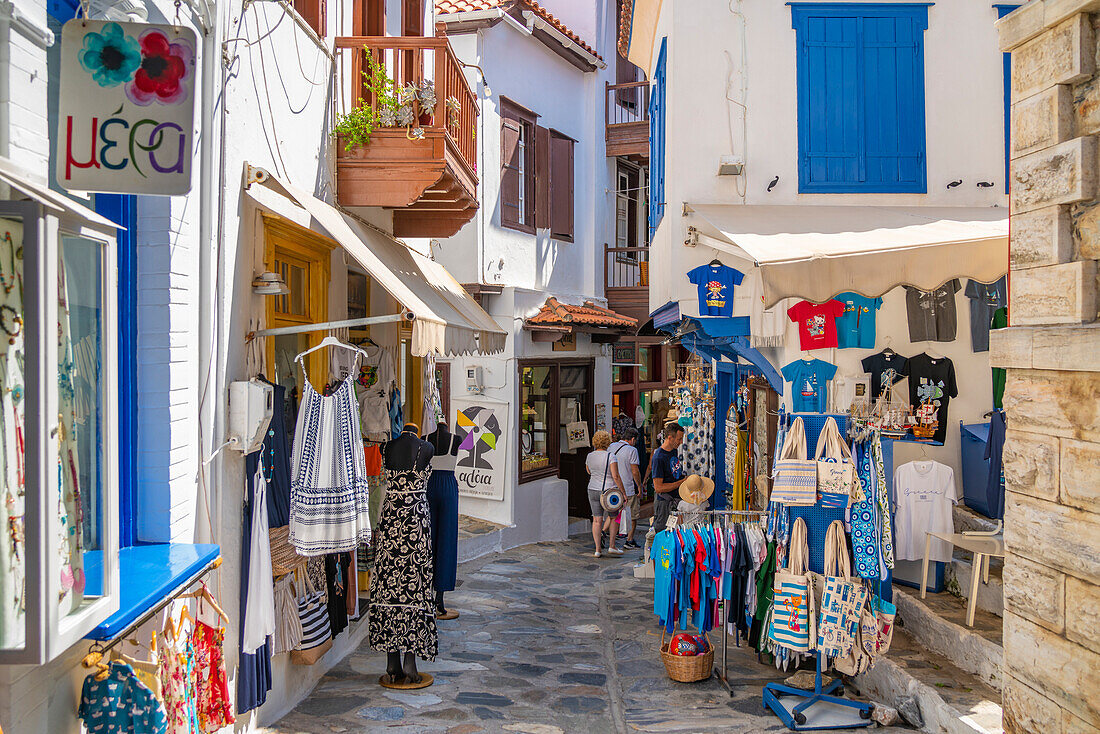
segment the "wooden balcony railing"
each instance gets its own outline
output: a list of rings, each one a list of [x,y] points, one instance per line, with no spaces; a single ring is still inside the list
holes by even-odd
[[[388,76],[400,86],[409,83],[417,86],[425,79],[434,80],[436,100],[432,110],[420,110],[422,128],[440,128],[456,147],[471,170],[476,170],[476,153],[475,130],[479,112],[476,96],[467,83],[462,68],[445,36],[427,37],[404,37],[360,36],[336,38],[338,61],[344,69],[341,100],[347,108],[368,104],[377,109],[378,101],[370,91],[363,73],[369,68],[365,58],[370,54],[386,71]]]
[[[604,278],[605,292],[610,309],[639,319],[643,323],[648,316],[649,266],[649,247],[617,247],[605,246]]]
[[[648,113],[650,84],[646,80],[617,84],[606,84],[605,124],[606,128],[607,156],[631,156],[647,158],[649,149],[649,128]]]

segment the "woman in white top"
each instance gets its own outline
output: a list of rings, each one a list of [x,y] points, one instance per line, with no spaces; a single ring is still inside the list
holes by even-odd
[[[604,491],[615,487],[616,483],[610,468],[610,456],[608,451],[611,441],[611,435],[605,430],[599,430],[591,438],[593,450],[586,459],[586,469],[590,477],[588,485],[588,496],[593,519],[592,530],[595,546],[594,557],[601,558],[601,535],[605,511],[601,503],[601,496]],[[615,547],[619,524],[616,516],[612,518],[609,536],[609,546],[607,551],[609,555],[621,556],[623,551]]]

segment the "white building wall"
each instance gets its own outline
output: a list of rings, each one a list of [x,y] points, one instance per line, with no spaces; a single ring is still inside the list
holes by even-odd
[[[748,274],[753,264],[704,245],[692,248],[683,245],[691,220],[682,216],[682,204],[973,206],[1008,207],[1005,191],[1002,58],[995,32],[996,11],[988,3],[941,3],[928,7],[928,28],[924,35],[927,174],[927,194],[798,194],[796,44],[789,5],[736,2],[729,5],[672,0],[663,4],[651,59],[656,66],[662,36],[667,38],[666,210],[651,247],[651,307],[678,300],[682,314],[698,315],[697,290],[686,278],[687,271],[716,257]],[[953,359],[960,393],[950,404],[947,444],[942,448],[897,443],[896,466],[927,452],[930,457],[954,467],[960,480],[959,421],[981,422],[993,403],[988,354],[972,352],[969,328],[969,301],[961,291],[956,298],[958,329],[955,342],[913,343],[909,341],[903,288],[887,292],[877,319],[877,342],[874,349],[819,350],[809,355],[838,365],[838,374],[862,374],[859,360],[884,348],[887,335],[894,350],[907,357],[930,349]],[[795,324],[788,323],[785,348],[761,350],[777,369],[802,356]],[[740,155],[746,162],[744,176],[717,176],[719,156]],[[790,408],[790,383],[785,384],[784,400]],[[963,185],[947,190],[946,183],[960,179]],[[770,193],[765,190],[776,175],[780,180]],[[994,182],[994,188],[978,188],[978,181]]]

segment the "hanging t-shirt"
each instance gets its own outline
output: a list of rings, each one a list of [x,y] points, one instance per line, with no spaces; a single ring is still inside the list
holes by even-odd
[[[893,484],[895,513],[894,538],[896,559],[914,561],[923,559],[927,532],[954,533],[953,516],[953,506],[959,499],[952,469],[948,466],[929,460],[909,462],[896,469]],[[933,561],[948,562],[952,560],[952,544],[934,537],[931,544],[929,558]]]
[[[831,300],[823,304],[816,304],[805,301],[801,301],[786,311],[790,320],[798,324],[801,349],[805,351],[826,348],[834,348],[838,346],[836,319],[843,314],[844,307],[838,300]]]
[[[807,360],[795,360],[782,368],[782,372],[786,380],[792,383],[793,412],[811,412],[824,413],[827,409],[828,382],[833,378],[837,370],[835,365],[817,359]]]
[[[959,279],[953,279],[933,291],[925,291],[909,286],[905,286],[906,294],[908,323],[911,342],[930,341],[952,341],[956,338],[957,323],[955,295],[962,288]]]
[[[1005,389],[1006,379],[1006,369],[995,367],[991,369],[992,377],[993,399],[993,406],[998,409],[1003,409],[1003,397]],[[1008,316],[1007,307],[996,310],[992,318],[991,329],[1000,329],[1008,326]]]
[[[83,686],[77,716],[81,719],[88,734],[165,734],[168,730],[168,721],[164,705],[148,687],[137,679],[130,665],[119,662],[111,662],[105,679],[97,682],[95,674],[86,676]]]
[[[394,362],[390,352],[380,346],[364,345],[360,348],[365,354],[359,355],[359,373],[355,380],[355,393],[360,409],[361,427],[364,437],[377,441],[388,440],[391,436],[390,404],[391,390],[396,384]],[[355,352],[345,349],[331,349],[330,371],[334,380],[343,380],[352,369],[356,356]]]
[[[953,363],[948,357],[934,358],[924,352],[909,359],[907,365],[909,380],[910,404],[915,412],[921,405],[931,402],[936,408],[938,427],[933,437],[934,441],[943,443],[946,437],[949,403],[951,398],[957,397],[957,385]]]
[[[654,613],[663,624],[672,612],[669,608],[670,596],[670,586],[672,579],[672,557],[674,542],[674,532],[666,530],[656,534],[651,549],[651,558],[654,563]]]
[[[907,367],[907,359],[896,352],[884,351],[865,358],[860,362],[864,371],[871,375],[871,396],[874,401],[888,386],[896,384],[908,374]]]
[[[733,310],[734,287],[740,284],[744,276],[739,270],[723,265],[707,264],[695,268],[687,273],[688,280],[697,286],[698,292],[699,312],[701,316],[732,316]]]
[[[843,305],[843,313],[836,318],[837,339],[839,348],[874,348],[876,338],[876,311],[882,307],[882,298],[870,298],[851,292],[838,294],[835,299]]]
[[[1006,279],[1003,275],[999,280],[990,284],[983,284],[973,279],[969,280],[964,293],[970,301],[970,324],[973,352],[983,352],[989,350],[989,334],[992,318],[996,310],[1007,305],[1007,294]]]

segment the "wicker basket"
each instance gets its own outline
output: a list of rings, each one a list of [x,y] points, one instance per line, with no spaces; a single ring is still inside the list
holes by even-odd
[[[279,576],[290,573],[307,562],[308,558],[299,554],[289,541],[289,525],[269,529],[269,542],[272,560],[272,570],[273,576]]]
[[[714,647],[707,635],[708,651],[700,655],[690,656],[679,656],[669,653],[669,644],[665,640],[665,632],[663,631],[660,651],[661,657],[669,677],[676,682],[691,683],[709,679],[713,673]]]

